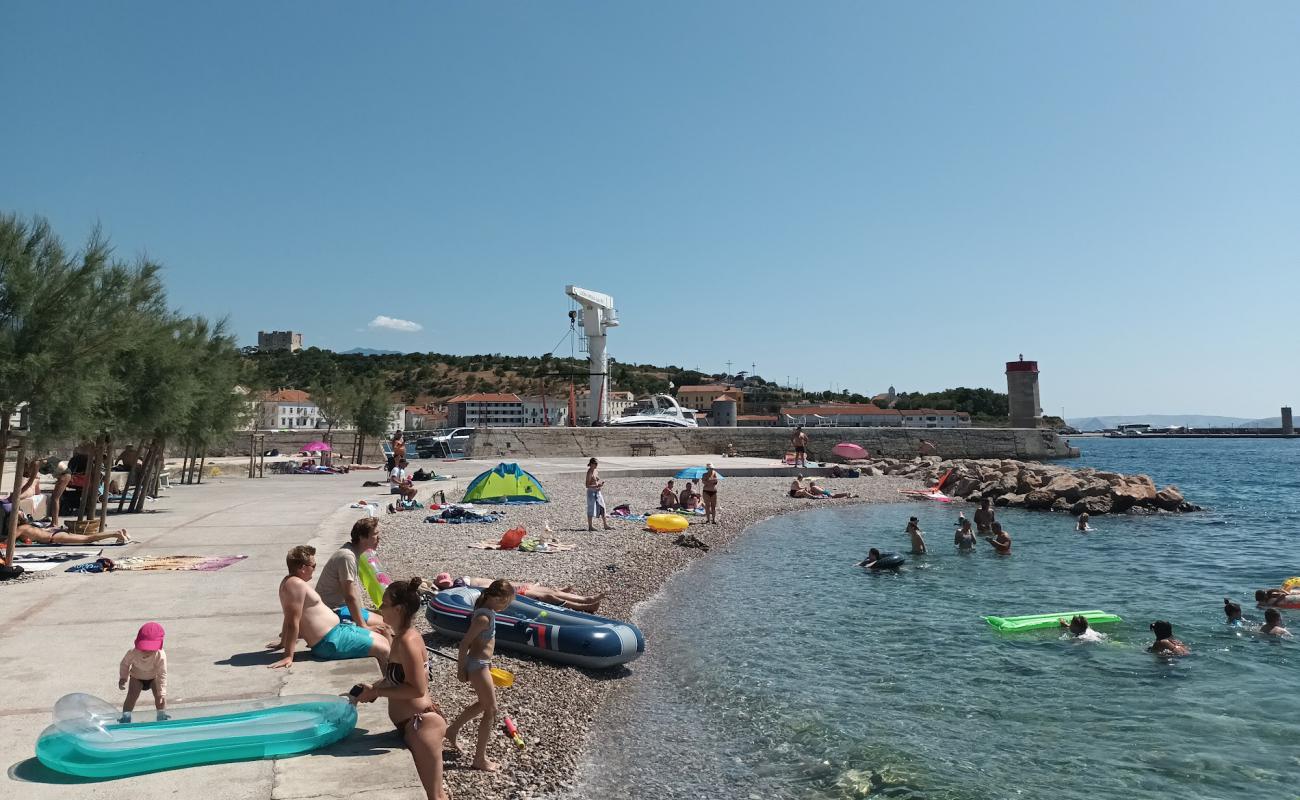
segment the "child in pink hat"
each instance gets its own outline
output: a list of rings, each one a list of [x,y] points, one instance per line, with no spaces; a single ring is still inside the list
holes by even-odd
[[[126,689],[127,693],[120,722],[130,723],[133,709],[141,690],[152,690],[159,721],[169,719],[165,712],[166,700],[166,658],[163,646],[165,631],[159,623],[149,621],[139,629],[133,647],[122,659],[119,672],[119,689]]]

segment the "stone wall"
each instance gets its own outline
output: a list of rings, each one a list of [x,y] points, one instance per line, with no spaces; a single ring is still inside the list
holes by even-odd
[[[548,428],[480,428],[471,436],[466,453],[473,458],[631,456],[633,444],[652,444],[658,455],[688,455],[722,453],[729,442],[741,456],[780,459],[789,449],[793,428],[578,428],[556,427]],[[921,440],[933,443],[941,458],[1004,458],[1026,460],[1041,460],[1079,456],[1078,448],[1067,448],[1061,438],[1050,430],[979,428],[949,429],[890,428],[807,428],[810,461],[830,459],[833,445],[847,441],[862,445],[874,456],[904,458],[921,454]]]

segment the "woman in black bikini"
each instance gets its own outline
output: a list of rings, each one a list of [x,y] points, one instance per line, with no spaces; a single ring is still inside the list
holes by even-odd
[[[372,702],[381,696],[389,699],[389,717],[399,731],[413,759],[428,800],[446,800],[448,796],[443,785],[443,747],[447,724],[437,704],[429,697],[427,656],[423,639],[411,622],[421,603],[419,591],[421,578],[414,577],[406,581],[397,581],[388,586],[379,612],[395,634],[384,679],[372,685],[361,684],[359,693],[355,695],[357,702]]]

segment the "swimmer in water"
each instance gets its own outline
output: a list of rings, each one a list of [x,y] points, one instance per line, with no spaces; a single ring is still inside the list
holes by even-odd
[[[871,548],[866,559],[858,563],[857,566],[864,567],[869,569],[874,568],[876,563],[880,560],[881,554],[879,550],[875,548]]]
[[[1085,512],[1079,515],[1075,531],[1081,532],[1088,532],[1092,530],[1089,526],[1089,514]]]
[[[1164,655],[1181,656],[1190,654],[1190,649],[1178,639],[1173,638],[1172,625],[1168,621],[1158,620],[1150,624],[1150,629],[1155,637],[1155,642],[1147,649],[1158,655]]]
[[[918,555],[922,555],[927,553],[926,545],[919,527],[919,522],[917,517],[913,516],[909,519],[906,530],[910,537],[911,541],[911,553]]]
[[[1106,640],[1105,635],[1091,628],[1086,618],[1081,615],[1076,615],[1068,621],[1063,618],[1058,619],[1059,625],[1069,629],[1070,634],[1079,641],[1090,642],[1101,642]]]
[[[954,543],[959,549],[966,550],[974,548],[976,543],[975,533],[970,520],[964,517],[964,513],[960,513],[954,538]]]
[[[1275,608],[1268,608],[1265,612],[1265,622],[1260,629],[1261,633],[1273,636],[1291,636],[1290,632],[1281,624],[1281,612]]]
[[[1242,609],[1240,605],[1231,601],[1230,599],[1224,597],[1224,611],[1227,618],[1226,622],[1229,626],[1238,627],[1243,627],[1245,623],[1242,613]]]
[[[1012,542],[1011,537],[1008,532],[1003,529],[1001,523],[996,522],[992,523],[993,537],[988,540],[995,550],[1000,555],[1010,555],[1012,551]]]

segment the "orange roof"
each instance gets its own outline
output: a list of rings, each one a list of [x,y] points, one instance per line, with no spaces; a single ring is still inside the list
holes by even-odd
[[[736,420],[754,421],[775,421],[778,419],[777,415],[737,415]]]
[[[967,412],[960,412],[952,410],[918,409],[900,410],[903,415],[911,416],[926,415],[946,415],[969,416]]]
[[[311,401],[310,395],[304,391],[295,389],[283,389],[276,391],[263,394],[263,401],[276,402],[286,402],[305,403]]]
[[[448,404],[457,403],[520,403],[521,401],[517,394],[510,393],[481,393],[477,394],[459,395],[451,398],[446,401]]]
[[[683,386],[678,388],[679,394],[685,392],[694,394],[705,393],[730,392],[743,393],[736,387],[719,384],[711,384],[707,385],[699,385]]]

